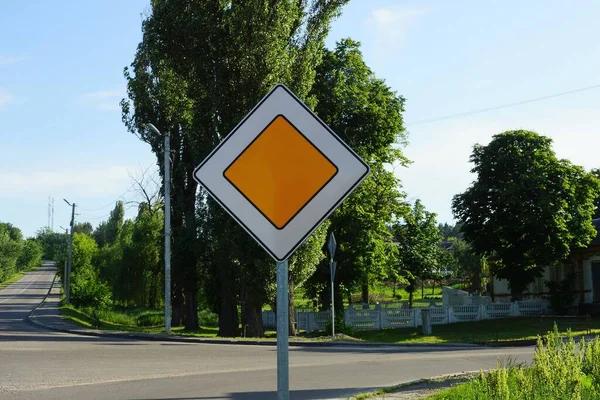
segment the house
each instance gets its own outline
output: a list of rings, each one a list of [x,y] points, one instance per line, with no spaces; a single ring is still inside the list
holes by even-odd
[[[524,298],[540,298],[548,295],[548,290],[544,281],[561,281],[575,268],[577,278],[574,290],[576,294],[576,303],[580,305],[580,309],[586,310],[596,313],[600,312],[600,219],[596,219],[592,221],[598,233],[587,248],[573,250],[571,257],[572,265],[568,264],[546,268],[542,277],[538,278],[528,286],[527,290],[523,293]],[[508,302],[512,299],[507,280],[492,277],[489,291],[493,301],[504,301]]]

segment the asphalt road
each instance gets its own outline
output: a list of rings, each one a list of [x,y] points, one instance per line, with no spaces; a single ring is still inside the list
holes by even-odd
[[[267,346],[230,345],[158,342],[101,338],[66,334],[38,329],[25,320],[31,310],[42,301],[51,284],[55,269],[47,264],[0,292],[0,400],[39,399],[206,399],[263,400],[276,398],[276,348]],[[290,398],[296,400],[344,398],[370,389],[437,375],[495,367],[499,358],[505,360],[510,356],[518,361],[531,360],[532,348],[455,349],[438,347],[376,348],[313,348],[291,347],[290,352]]]

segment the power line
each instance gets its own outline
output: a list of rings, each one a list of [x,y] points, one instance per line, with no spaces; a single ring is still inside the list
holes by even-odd
[[[506,104],[493,107],[484,108],[480,109],[437,117],[428,119],[420,120],[407,124],[409,126],[417,125],[434,122],[466,116],[491,111],[517,106],[540,101],[576,93],[594,89],[600,88],[600,84],[586,87],[569,91],[557,93],[513,103]]]

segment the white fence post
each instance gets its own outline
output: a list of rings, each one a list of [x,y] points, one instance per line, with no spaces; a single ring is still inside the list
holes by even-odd
[[[510,314],[508,315],[513,316],[520,316],[520,313],[518,304],[516,302],[512,302],[511,305]]]
[[[450,324],[458,322],[454,314],[454,310],[452,306],[449,306],[447,310],[447,318],[448,324]]]
[[[485,305],[484,304],[480,304],[479,307],[479,320],[482,320],[489,319],[489,315],[487,314],[487,310]]]

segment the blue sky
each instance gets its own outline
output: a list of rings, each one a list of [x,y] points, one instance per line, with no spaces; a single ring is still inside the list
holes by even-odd
[[[587,168],[600,167],[597,154],[600,147],[600,88],[519,106],[436,122],[417,124],[413,122],[506,104],[600,84],[599,2],[595,1],[417,1],[352,0],[333,26],[327,45],[347,36],[362,42],[365,59],[376,74],[407,99],[405,119],[410,142],[404,153],[414,162],[409,168],[396,170],[410,199],[421,198],[428,209],[438,213],[439,221],[451,221],[450,201],[453,195],[464,190],[472,180],[468,158],[474,143],[488,143],[492,135],[510,129],[530,129],[553,138],[557,154]],[[0,110],[0,221],[12,222],[30,236],[47,223],[48,195],[55,197],[54,229],[68,225],[70,211],[62,197],[79,204],[77,220],[89,220],[94,226],[106,216],[117,198],[134,199],[130,176],[155,163],[149,147],[127,132],[122,123],[118,103],[126,92],[122,69],[130,63],[141,36],[141,14],[148,10],[148,0],[44,1],[1,0],[0,5]]]

